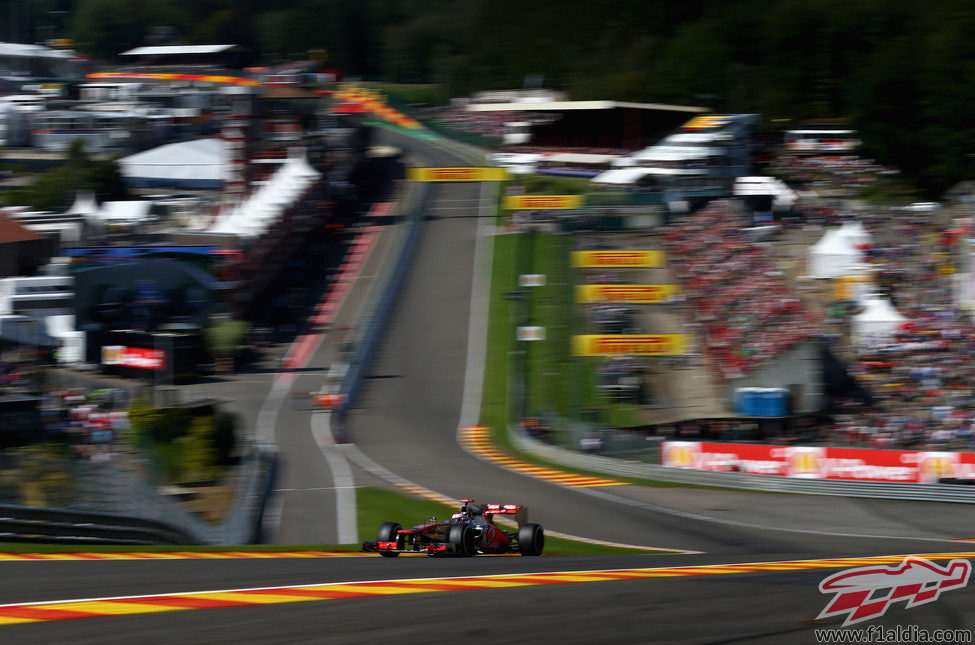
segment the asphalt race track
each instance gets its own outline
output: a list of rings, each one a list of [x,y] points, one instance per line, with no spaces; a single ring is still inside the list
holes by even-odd
[[[351,439],[362,453],[394,474],[445,496],[525,504],[546,530],[612,542],[699,552],[667,555],[443,558],[409,557],[271,557],[228,559],[0,561],[0,643],[369,643],[437,638],[439,642],[506,639],[530,643],[813,643],[815,627],[838,626],[843,619],[815,620],[832,597],[819,592],[819,581],[837,571],[871,561],[832,559],[907,554],[943,554],[937,562],[945,564],[951,553],[975,551],[975,544],[951,540],[975,538],[967,506],[873,501],[635,486],[567,487],[498,468],[464,451],[456,441],[462,414],[472,284],[478,237],[485,232],[479,184],[434,184],[423,238],[386,338],[349,425]],[[305,492],[281,511],[275,541],[306,543],[334,541],[336,505],[331,487],[334,475],[311,436],[308,413],[281,408],[276,435],[287,465],[287,488]],[[968,628],[975,619],[975,594],[966,586],[916,608],[893,602],[885,616],[859,625],[916,625],[929,629]],[[429,144],[387,131],[382,142],[401,147],[419,164],[450,166],[471,164]],[[294,387],[312,390],[323,376],[311,370]],[[375,478],[353,465],[351,473],[357,485],[375,485]],[[267,382],[253,383],[254,398],[266,396]],[[618,571],[537,577],[529,573]],[[721,568],[706,565],[744,565],[748,563],[783,563]],[[8,604],[56,603],[16,609]],[[388,518],[408,525],[423,518]],[[102,602],[97,599],[154,596]]]

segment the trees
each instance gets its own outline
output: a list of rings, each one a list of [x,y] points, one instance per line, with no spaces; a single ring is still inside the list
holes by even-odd
[[[567,91],[571,98],[706,104],[718,111],[756,112],[770,119],[851,118],[874,154],[935,191],[975,171],[975,129],[965,118],[973,91],[975,6],[966,0],[921,1],[849,0],[683,0],[618,0],[612,3],[574,3],[570,11],[564,2],[499,0],[280,0],[271,7],[256,0],[151,0],[136,4],[112,0],[79,0],[71,21],[72,35],[84,52],[106,58],[139,43],[155,25],[173,25],[186,43],[232,42],[252,49],[253,58],[267,63],[306,57],[309,48],[328,51],[327,65],[364,79],[447,84],[448,96],[461,96],[477,90],[520,87],[526,74],[543,74],[546,86]]]
[[[85,153],[83,143],[78,139],[71,144],[64,164],[38,174],[30,185],[24,189],[9,191],[5,196],[5,200],[8,205],[28,205],[39,210],[58,210],[70,206],[78,191],[91,191],[99,201],[124,199],[129,195],[117,163],[110,159],[98,160],[92,159]]]

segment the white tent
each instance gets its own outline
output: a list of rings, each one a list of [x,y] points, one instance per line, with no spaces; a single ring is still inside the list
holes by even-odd
[[[876,298],[865,301],[864,306],[864,311],[852,318],[852,330],[855,343],[862,346],[867,346],[886,343],[908,319],[899,313],[887,299]]]
[[[849,239],[853,245],[860,245],[869,244],[871,240],[871,236],[865,229],[860,221],[847,221],[842,224],[839,230],[839,234]]]
[[[128,184],[140,187],[162,186],[193,189],[219,189],[222,185],[228,163],[227,141],[217,138],[207,138],[161,146],[123,158],[119,162],[122,174]]]
[[[738,177],[735,181],[733,191],[736,196],[764,195],[773,196],[773,207],[783,209],[791,208],[799,196],[783,182],[777,178],[764,176],[750,176],[748,177]]]
[[[858,272],[863,259],[863,254],[848,237],[841,235],[837,229],[829,229],[820,240],[810,247],[808,259],[809,269],[808,274],[815,278],[830,278],[848,275]]]
[[[133,200],[129,201],[115,201],[105,202],[97,217],[102,223],[129,226],[143,222],[149,219],[152,202],[144,200]]]
[[[310,166],[303,154],[299,156],[292,156],[259,188],[248,196],[244,202],[235,208],[227,209],[207,231],[213,233],[224,233],[247,237],[258,237],[284,212],[287,207],[299,199],[306,189],[313,183],[320,173]]]
[[[82,191],[77,193],[75,201],[65,214],[75,214],[82,215],[87,221],[89,217],[98,214],[99,208],[93,193],[89,191]]]
[[[96,201],[93,193],[89,191],[81,191],[76,194],[76,200],[64,215],[74,215],[81,216],[85,223],[88,234],[99,232],[103,230],[102,220],[98,217],[100,209]]]

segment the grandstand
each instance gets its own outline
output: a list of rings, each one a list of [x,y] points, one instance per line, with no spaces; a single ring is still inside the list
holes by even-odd
[[[520,146],[511,146],[509,151],[536,151],[540,149],[608,154],[625,154],[653,144],[686,121],[689,115],[705,113],[707,108],[701,107],[607,101],[544,101],[546,102],[472,103],[466,107],[468,111],[482,117],[497,113],[507,113],[510,121],[523,122],[534,114],[546,114],[549,118],[543,123],[537,123],[530,128],[530,150]],[[518,118],[509,118],[512,113]]]
[[[696,322],[701,324],[700,344],[719,377],[730,390],[726,393],[730,399],[735,389],[743,387],[787,387],[791,392],[793,414],[820,410],[822,390],[817,321],[811,313],[804,311],[800,300],[774,265],[764,246],[750,242],[743,231],[745,219],[739,205],[729,200],[716,200],[660,235],[671,266],[681,286]]]

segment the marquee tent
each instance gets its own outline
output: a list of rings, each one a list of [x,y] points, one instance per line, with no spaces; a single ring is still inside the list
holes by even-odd
[[[863,259],[863,252],[852,242],[850,238],[839,233],[838,229],[829,229],[820,240],[810,247],[808,258],[809,274],[816,278],[830,278],[848,275],[856,272]]]
[[[864,311],[853,317],[852,322],[852,331],[855,344],[866,346],[886,343],[908,319],[899,313],[887,299],[875,298],[864,301]]]
[[[159,186],[192,189],[221,189],[228,164],[227,142],[218,138],[209,138],[164,145],[120,159],[121,172],[127,184],[137,187],[152,187]]]
[[[292,204],[297,201],[309,186],[313,183],[320,173],[310,166],[303,154],[299,156],[292,156],[261,186],[247,197],[245,201],[235,208],[229,209],[218,218],[207,231],[211,233],[226,233],[250,238],[259,236]]]
[[[840,226],[839,233],[850,240],[855,246],[867,244],[871,243],[871,236],[859,221],[846,221]]]

